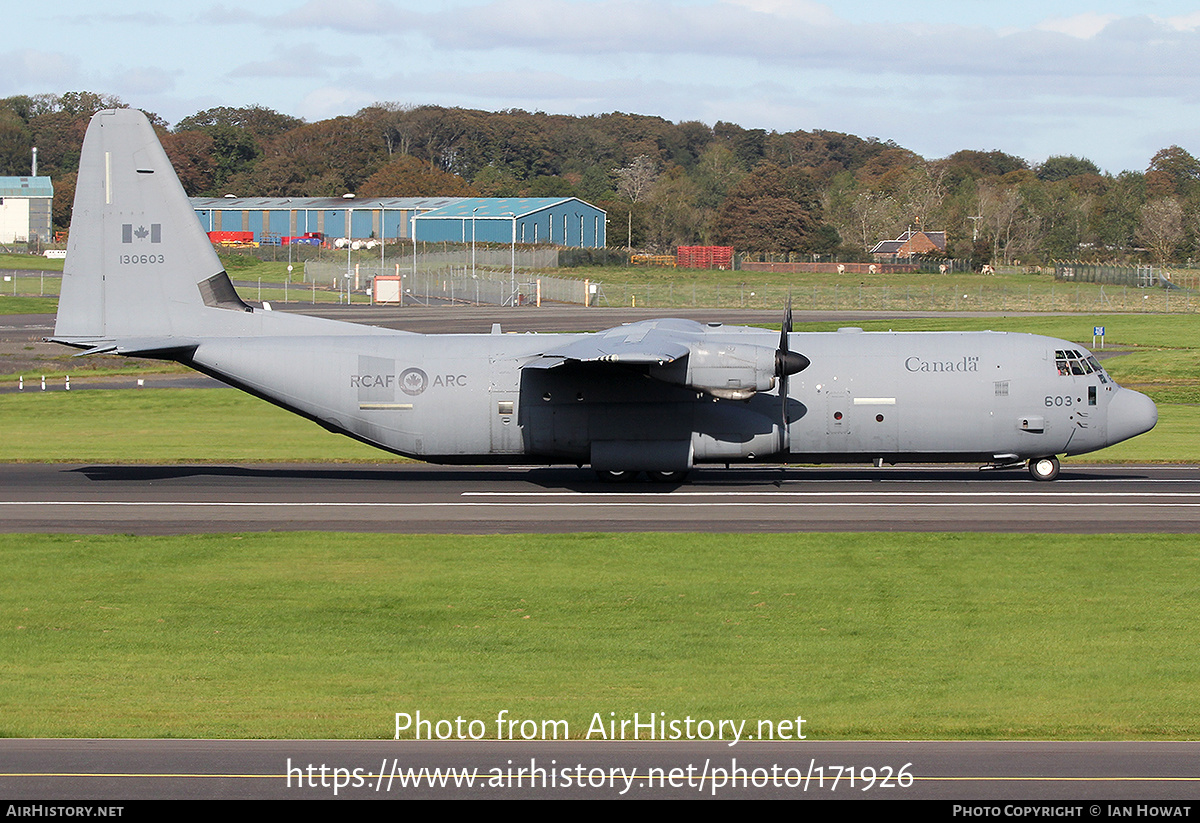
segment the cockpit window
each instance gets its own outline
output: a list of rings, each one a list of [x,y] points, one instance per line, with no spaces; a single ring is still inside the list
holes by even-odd
[[[1085,354],[1077,350],[1055,350],[1056,369],[1060,376],[1081,376],[1094,373],[1099,375],[1101,382],[1108,383],[1108,379],[1100,364],[1094,356]]]
[[[1102,383],[1107,384],[1108,382],[1108,378],[1100,363],[1093,355],[1088,355],[1087,362],[1098,375]]]

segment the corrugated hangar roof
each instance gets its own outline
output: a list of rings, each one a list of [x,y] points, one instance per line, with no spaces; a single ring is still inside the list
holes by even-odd
[[[305,197],[195,197],[189,198],[193,209],[262,210],[324,210],[347,209],[429,210],[441,208],[468,198],[450,197],[389,197],[379,198]]]
[[[40,176],[36,177],[0,177],[0,197],[53,197],[53,189],[51,178]]]
[[[482,198],[454,198],[457,201],[421,215],[421,219],[432,218],[461,218],[468,219],[473,216],[477,219],[502,218],[507,219],[520,218],[555,206],[574,201],[588,208],[604,213],[601,209],[576,198],[532,197]]]

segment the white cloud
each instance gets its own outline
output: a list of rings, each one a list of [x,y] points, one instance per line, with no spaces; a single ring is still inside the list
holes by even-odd
[[[1200,11],[1196,11],[1188,14],[1169,17],[1162,19],[1162,22],[1179,31],[1193,31],[1200,27]]]
[[[143,95],[155,95],[167,93],[174,89],[179,70],[168,70],[157,67],[139,67],[128,69],[121,69],[116,72],[110,82],[119,90],[119,94],[124,100]]]
[[[730,5],[743,7],[752,11],[780,18],[801,20],[810,25],[831,26],[838,25],[841,21],[829,6],[805,0],[723,0]]]
[[[326,75],[331,69],[355,66],[361,62],[357,56],[347,56],[328,54],[313,43],[286,45],[276,45],[273,50],[273,59],[248,62],[234,68],[228,73],[228,77],[318,77]]]
[[[323,28],[360,33],[381,33],[394,30],[401,25],[406,13],[388,0],[309,0],[299,8],[274,17],[263,18],[263,22],[272,27],[297,28]]]
[[[1115,14],[1098,14],[1090,11],[1070,17],[1045,19],[1034,28],[1042,31],[1055,32],[1081,39],[1089,39],[1096,36],[1110,23],[1120,18]]]
[[[39,91],[53,91],[58,87],[69,86],[77,83],[80,77],[79,60],[76,56],[55,52],[47,52],[27,49],[0,54],[0,83],[0,87],[15,89],[33,85]]]
[[[296,115],[312,122],[352,113],[375,102],[378,98],[360,89],[328,86],[309,91],[301,100]]]

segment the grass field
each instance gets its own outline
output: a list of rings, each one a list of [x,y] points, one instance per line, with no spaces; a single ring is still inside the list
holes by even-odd
[[[49,297],[13,296],[0,294],[0,315],[9,314],[45,314],[54,313],[57,309],[57,297]]]
[[[0,462],[138,462],[155,463],[297,461],[344,462],[382,462],[402,460],[343,436],[331,434],[317,425],[257,399],[230,389],[146,389],[115,391],[30,391],[0,396]]]
[[[47,258],[41,255],[23,254],[0,254],[0,270],[6,269],[19,270],[40,270],[61,272],[64,266],[65,258]]]
[[[0,639],[6,663],[0,678],[0,734],[9,736],[390,738],[395,711],[490,720],[506,708],[513,718],[565,719],[579,738],[593,713],[666,712],[668,717],[774,719],[806,717],[809,738],[1193,739],[1200,736],[1200,646],[1194,643],[1200,546],[1195,536],[854,535],[605,535],[452,537],[309,534],[250,534],[168,538],[0,535]]]
[[[990,275],[970,272],[945,275],[922,273],[896,273],[871,275],[700,270],[630,266],[559,268],[519,272],[521,282],[530,283],[538,277],[567,278],[599,284],[597,305],[671,309],[701,307],[781,309],[790,298],[797,310],[971,311],[1170,312],[1192,314],[1200,310],[1200,296],[1190,289],[1166,290],[1054,280],[1052,273],[1005,273]],[[288,279],[286,250],[277,250],[283,259],[261,261],[249,254],[221,253],[221,261],[233,281],[252,284],[238,287],[244,300],[283,300],[282,284]],[[327,283],[306,299],[296,294],[304,289],[304,264],[296,261],[287,297],[294,302],[336,302],[338,293]],[[1,284],[8,295],[55,294],[59,279],[32,276]],[[23,255],[0,256],[0,268],[62,270],[63,261]],[[377,267],[381,261],[378,252],[353,252],[347,260],[345,252],[322,250],[318,258],[328,263]],[[385,265],[389,269],[398,261],[406,272],[409,265],[391,249]],[[1179,273],[1178,282],[1195,285],[1195,274]],[[428,268],[418,256],[418,269]],[[0,313],[5,313],[4,301],[0,300]],[[369,302],[364,293],[358,299]]]

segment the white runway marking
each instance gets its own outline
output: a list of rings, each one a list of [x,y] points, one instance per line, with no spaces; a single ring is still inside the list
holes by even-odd
[[[181,507],[198,508],[251,508],[400,509],[416,507],[472,508],[512,508],[514,501],[414,501],[348,502],[312,501],[304,502],[230,501],[0,501],[0,507],[136,507],[159,508]],[[650,501],[638,500],[614,500],[604,495],[594,498],[554,501],[528,501],[518,503],[523,507],[574,507],[578,506],[624,508],[636,507],[687,508],[775,507],[780,504],[776,500],[686,502],[667,500]],[[787,505],[795,507],[863,506],[886,507],[935,507],[939,506],[1010,507],[1017,502],[973,501],[926,501],[882,502],[867,500],[835,501],[794,501]],[[1028,500],[1018,502],[1023,507],[1066,507],[1187,508],[1200,507],[1200,503],[1178,502],[1119,501]]]
[[[792,491],[667,492],[581,492],[569,491],[547,492],[507,492],[469,491],[459,493],[464,497],[580,497],[610,499],[617,496],[678,498],[689,497],[754,497],[761,496],[784,497],[914,497],[977,498],[991,497],[1128,498],[1128,493],[1106,492],[1031,491],[967,492],[831,491],[814,492]],[[1150,497],[1200,497],[1200,492],[1151,492],[1140,495],[1139,499]]]

